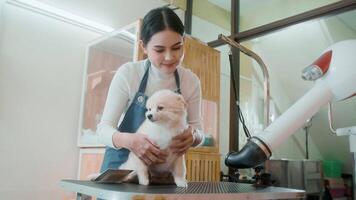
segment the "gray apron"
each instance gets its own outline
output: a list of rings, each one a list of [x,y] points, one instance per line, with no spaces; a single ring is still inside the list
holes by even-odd
[[[145,119],[145,112],[147,111],[146,107],[146,102],[148,98],[145,94],[145,91],[147,83],[150,65],[151,65],[149,59],[146,62],[146,70],[140,84],[139,89],[135,96],[124,117],[118,128],[118,131],[122,132],[135,133],[139,127]],[[100,172],[103,172],[108,169],[116,169],[128,159],[129,150],[125,148],[115,149],[107,146],[105,149],[105,152],[103,161]],[[179,76],[177,70],[174,72],[177,89],[176,92],[180,94],[180,83]]]

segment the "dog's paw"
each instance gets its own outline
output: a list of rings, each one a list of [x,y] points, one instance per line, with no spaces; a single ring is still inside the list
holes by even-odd
[[[187,181],[185,180],[187,179],[181,178],[176,178],[175,180],[175,184],[179,187],[187,187],[188,185]]]
[[[142,185],[147,185],[145,186],[149,185],[149,179],[143,179],[143,178],[139,180],[139,184]]]

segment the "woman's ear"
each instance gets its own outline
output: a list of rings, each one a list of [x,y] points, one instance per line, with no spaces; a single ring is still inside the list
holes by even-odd
[[[185,53],[184,48],[185,34],[183,36],[183,40],[182,38],[183,42],[182,43],[183,47],[182,45],[183,51],[183,53],[179,62],[181,63],[179,64],[182,64],[184,59]]]
[[[139,45],[143,50],[146,55],[147,55],[147,50],[145,45],[143,41],[141,40],[139,40]]]

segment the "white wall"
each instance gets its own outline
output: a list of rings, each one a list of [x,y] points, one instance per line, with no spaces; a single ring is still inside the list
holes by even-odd
[[[1,36],[3,32],[3,17],[4,19],[3,14],[3,10],[4,10],[3,8],[6,0],[0,0],[0,38],[3,36]],[[1,45],[1,39],[0,41],[0,47]]]
[[[67,178],[74,179],[77,175],[79,149],[76,145],[77,135],[85,50],[86,44],[100,35],[79,27],[11,5],[5,4],[1,1],[0,8],[3,7],[0,20],[1,24],[0,53],[0,155],[1,159],[0,170],[0,176],[2,180],[0,184],[0,199],[63,199],[67,194],[58,186],[59,180]],[[106,17],[100,20],[102,24],[119,26],[130,23],[142,16],[151,8],[163,5],[161,1],[156,0],[144,1],[135,0],[127,1],[114,1],[107,1],[105,5],[111,9],[102,8],[102,1],[76,1],[78,6],[69,11],[79,15],[76,11],[88,11],[85,13],[89,19],[96,19],[104,13]],[[47,1],[60,7],[72,1],[59,1]],[[125,3],[125,9],[121,8]]]
[[[68,11],[77,15],[94,21],[117,29],[130,23],[138,19],[143,17],[147,12],[153,8],[161,6],[167,4],[166,2],[159,0],[145,0],[147,1],[133,0],[128,1],[126,0],[107,0],[104,2],[100,0],[74,0],[37,0],[39,1],[55,7],[61,9]]]
[[[98,35],[26,10],[5,4],[0,66],[0,111],[1,124],[0,129],[1,138],[0,143],[2,163],[0,167],[0,172],[5,181],[0,183],[0,199],[25,199],[30,197],[34,199],[50,199],[55,190],[58,200],[58,181],[63,178],[75,177],[77,168],[78,150],[76,146],[76,136],[81,86],[81,75],[83,71],[83,53],[87,42],[98,36]]]

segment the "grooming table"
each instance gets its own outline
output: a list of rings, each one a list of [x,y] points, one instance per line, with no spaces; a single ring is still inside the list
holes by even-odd
[[[187,188],[180,188],[173,185],[160,185],[144,186],[130,183],[110,184],[96,183],[92,181],[70,180],[61,180],[60,186],[70,191],[77,193],[77,200],[90,199],[88,196],[92,196],[104,199],[113,200],[173,200],[225,200],[248,199],[301,199],[305,198],[305,191],[293,189],[276,187],[271,187],[257,188],[250,184],[226,182],[189,182]]]

